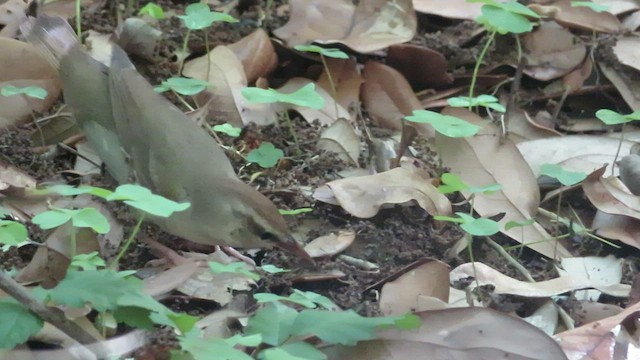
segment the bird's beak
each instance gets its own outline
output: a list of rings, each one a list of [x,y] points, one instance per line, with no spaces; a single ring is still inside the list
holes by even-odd
[[[303,248],[291,235],[287,235],[287,237],[282,241],[278,243],[278,248],[279,247],[286,251],[290,253],[298,256],[311,263],[314,263],[314,260],[310,256]]]

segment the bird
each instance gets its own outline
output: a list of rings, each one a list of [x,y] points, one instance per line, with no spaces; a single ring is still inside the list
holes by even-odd
[[[66,20],[60,17],[40,15],[26,19],[21,26],[21,32],[28,41],[41,51],[53,66],[57,67],[63,86],[64,99],[89,142],[104,162],[106,169],[118,183],[135,182],[168,199],[192,204],[187,210],[175,213],[168,218],[150,217],[152,221],[169,233],[199,244],[247,248],[263,248],[278,247],[309,261],[309,256],[292,236],[284,219],[274,204],[260,192],[240,180],[221,147],[193,121],[163,96],[155,92],[152,85],[137,71],[124,50],[114,43],[109,63],[101,63],[86,52]]]
[[[634,143],[630,150],[630,154],[624,157],[615,164],[619,166],[619,175],[620,179],[635,196],[640,196],[640,143]]]

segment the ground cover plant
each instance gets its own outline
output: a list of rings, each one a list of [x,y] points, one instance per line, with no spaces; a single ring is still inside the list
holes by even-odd
[[[632,359],[638,345],[639,258],[640,239],[638,101],[638,5],[634,2],[583,1],[411,0],[331,1],[126,1],[58,0],[34,5],[24,0],[0,3],[0,195],[0,240],[3,271],[0,275],[0,347],[11,356],[41,350],[63,358],[284,359],[388,359],[431,358]],[[76,58],[52,57],[50,40],[35,41],[27,25],[33,16],[63,17],[84,44],[69,52]],[[90,59],[77,73],[60,72],[66,61]],[[202,237],[236,239],[250,247],[233,249],[218,240],[201,241]],[[135,64],[135,72],[124,66],[115,42]],[[87,96],[76,89],[105,89],[103,97]],[[88,114],[103,122],[76,124]],[[155,99],[152,109],[141,107],[142,99]],[[81,79],[105,80],[86,88]],[[189,213],[189,228],[175,222]],[[230,163],[210,147],[216,143]],[[167,113],[176,114],[174,123],[165,122]],[[179,229],[184,238],[162,231]],[[145,121],[141,136],[135,121]]]

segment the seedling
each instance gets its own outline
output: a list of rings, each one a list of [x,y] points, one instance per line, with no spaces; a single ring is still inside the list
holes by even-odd
[[[19,222],[8,220],[0,220],[0,244],[2,244],[1,250],[7,252],[12,246],[19,247],[33,243],[28,238],[28,232],[25,226]]]
[[[183,22],[187,30],[183,44],[182,52],[186,55],[187,51],[188,41],[192,30],[202,30],[208,28],[215,22],[223,22],[234,23],[239,21],[228,14],[217,12],[212,12],[207,3],[198,2],[187,6],[185,11],[185,15],[180,15],[178,16]],[[210,52],[208,38],[208,32],[204,30],[205,45],[207,55]],[[184,61],[184,56],[180,60],[178,74],[182,73],[182,68]],[[209,79],[210,58],[207,56],[208,61],[207,74],[207,79]]]
[[[153,18],[157,20],[165,19],[164,18],[164,12],[161,6],[158,5],[152,2],[150,2],[140,9],[138,13],[140,15],[148,15]]]
[[[298,209],[288,210],[284,210],[280,209],[279,212],[282,215],[298,215],[304,213],[311,212],[314,210],[311,208],[300,208]]]
[[[190,96],[194,96],[206,89],[209,85],[209,83],[205,81],[191,78],[179,77],[173,77],[164,81],[158,86],[154,88],[154,91],[161,93],[167,91],[172,91],[189,110],[193,111],[195,109],[186,101],[179,95]]]
[[[241,262],[236,262],[228,264],[224,264],[217,262],[208,262],[209,267],[213,273],[236,273],[241,274],[255,281],[259,280],[260,276],[256,273],[250,270],[248,264]]]
[[[564,169],[560,166],[556,164],[542,164],[540,174],[548,176],[556,179],[564,186],[569,186],[574,185],[586,179],[587,174],[581,172],[577,172],[569,171]]]
[[[239,137],[242,131],[242,128],[235,127],[228,123],[224,123],[226,124],[216,125],[212,127],[212,130],[216,132],[223,133],[231,137]]]
[[[337,104],[337,93],[336,86],[326,60],[326,57],[342,59],[348,59],[349,57],[346,53],[336,48],[324,48],[314,45],[298,45],[293,48],[296,50],[304,52],[311,52],[319,54],[325,71],[328,77],[332,92],[336,114],[337,119],[339,115]]]
[[[272,143],[268,142],[262,142],[259,148],[250,151],[247,156],[247,161],[257,164],[264,168],[269,168],[273,167],[277,164],[280,159],[284,157],[284,152],[280,149],[276,148]]]
[[[630,114],[624,115],[618,113],[614,111],[607,109],[601,109],[596,112],[596,117],[600,120],[607,125],[615,125],[622,124],[621,134],[617,150],[614,159],[613,163],[615,164],[619,155],[624,138],[625,128],[626,124],[632,121],[640,120],[640,110],[634,112]],[[613,177],[614,171],[614,166],[611,166],[611,173]]]
[[[309,107],[315,109],[322,109],[325,104],[324,98],[320,94],[316,92],[314,83],[310,83],[291,93],[282,93],[274,89],[265,89],[254,87],[247,87],[242,89],[241,93],[246,100],[252,103],[276,103],[280,102],[293,104],[295,105]],[[298,149],[299,145],[292,122],[289,116],[288,111],[284,111],[284,115],[291,134]]]
[[[489,36],[487,41],[480,53],[473,72],[469,93],[469,98],[473,98],[475,85],[480,66],[489,48],[493,42],[497,33],[504,35],[510,33],[515,34],[518,48],[518,59],[521,59],[521,46],[517,35],[522,33],[529,32],[533,29],[533,23],[527,18],[540,18],[540,16],[525,6],[515,1],[501,3],[494,0],[466,0],[471,3],[484,3],[481,9],[482,15],[475,20],[485,27],[489,32]]]
[[[456,138],[471,136],[475,135],[481,128],[481,127],[454,116],[444,115],[432,111],[424,110],[414,110],[413,115],[404,117],[406,120],[418,123],[427,123],[432,125],[436,131],[446,136]]]
[[[499,190],[503,187],[499,184],[495,184],[482,187],[474,187],[464,182],[458,175],[450,173],[444,173],[441,177],[442,186],[441,184],[438,188],[438,191],[443,194],[447,194],[456,192],[461,191],[467,191],[473,193],[480,193],[489,194]]]
[[[34,86],[30,86],[19,88],[15,86],[11,85],[5,85],[0,91],[0,95],[6,97],[18,95],[23,95],[41,100],[46,98],[48,94],[47,90],[43,88]]]
[[[87,254],[78,254],[72,257],[72,260],[69,266],[72,268],[86,270],[96,270],[99,268],[106,268],[106,262],[99,255],[97,251],[92,252]]]
[[[499,101],[495,96],[483,94],[475,98],[463,97],[454,97],[447,100],[448,104],[453,107],[464,107],[469,108],[473,107],[480,106],[500,112],[504,113],[506,109]]]

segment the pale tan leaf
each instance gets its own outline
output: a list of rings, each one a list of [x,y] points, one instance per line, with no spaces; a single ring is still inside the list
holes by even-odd
[[[528,75],[538,80],[546,81],[558,78],[567,74],[583,62],[586,55],[586,47],[580,42],[578,38],[565,29],[547,26],[543,26],[534,31],[523,35],[523,45],[527,62],[523,72]]]
[[[560,10],[555,13],[554,20],[560,24],[570,29],[602,32],[609,33],[614,33],[622,31],[623,27],[619,20],[612,14],[608,12],[597,12],[588,7],[582,6],[572,6],[572,0],[559,0],[552,4]]]
[[[344,109],[349,109],[358,105],[361,85],[364,80],[358,70],[356,62],[350,59],[337,59],[325,58],[336,90],[335,99]],[[322,87],[327,93],[333,95],[332,87],[327,73],[324,69],[321,75],[317,82],[318,86]]]
[[[339,204],[352,215],[362,218],[369,218],[375,216],[383,204],[401,204],[414,200],[426,211],[432,215],[446,215],[452,213],[451,205],[448,199],[443,195],[431,184],[429,175],[422,169],[406,164],[404,166],[374,175],[348,178],[333,181],[326,184],[332,191]],[[322,191],[322,186],[317,192]]]
[[[344,230],[337,233],[332,233],[328,235],[321,236],[313,240],[305,245],[304,249],[312,258],[316,257],[333,256],[345,250],[352,244],[356,237],[355,231],[351,230]]]
[[[482,3],[470,3],[465,0],[449,0],[445,1],[441,0],[413,0],[413,5],[416,11],[422,13],[441,16],[447,18],[467,20],[474,20],[481,15],[481,11]]]
[[[640,37],[636,36],[626,36],[617,40],[616,44],[613,49],[614,53],[622,64],[629,66],[637,70],[640,70]]]
[[[420,306],[425,306],[425,298],[435,298],[447,304],[449,300],[449,275],[450,267],[446,264],[437,260],[433,260],[418,266],[402,270],[403,274],[396,279],[388,282],[383,285],[380,295],[379,305],[381,313],[386,316],[401,315],[410,312],[424,311],[426,309]]]
[[[355,130],[347,120],[340,118],[327,128],[323,130],[318,141],[316,146],[317,148],[337,153],[340,159],[357,165],[360,152],[360,137],[356,134]]]
[[[47,97],[43,100],[33,98],[23,95],[18,95],[6,97],[0,97],[0,130],[23,119],[30,119],[33,111],[41,112],[46,110],[56,101],[61,90],[61,86],[57,72],[39,53],[32,45],[12,39],[0,38],[0,89],[10,84],[17,87],[36,86],[44,88],[48,93]]]
[[[235,43],[228,45],[228,48],[234,52],[242,64],[245,72],[248,83],[254,83],[258,78],[267,76],[275,69],[278,63],[278,57],[267,33],[261,27],[250,34],[244,37]]]

